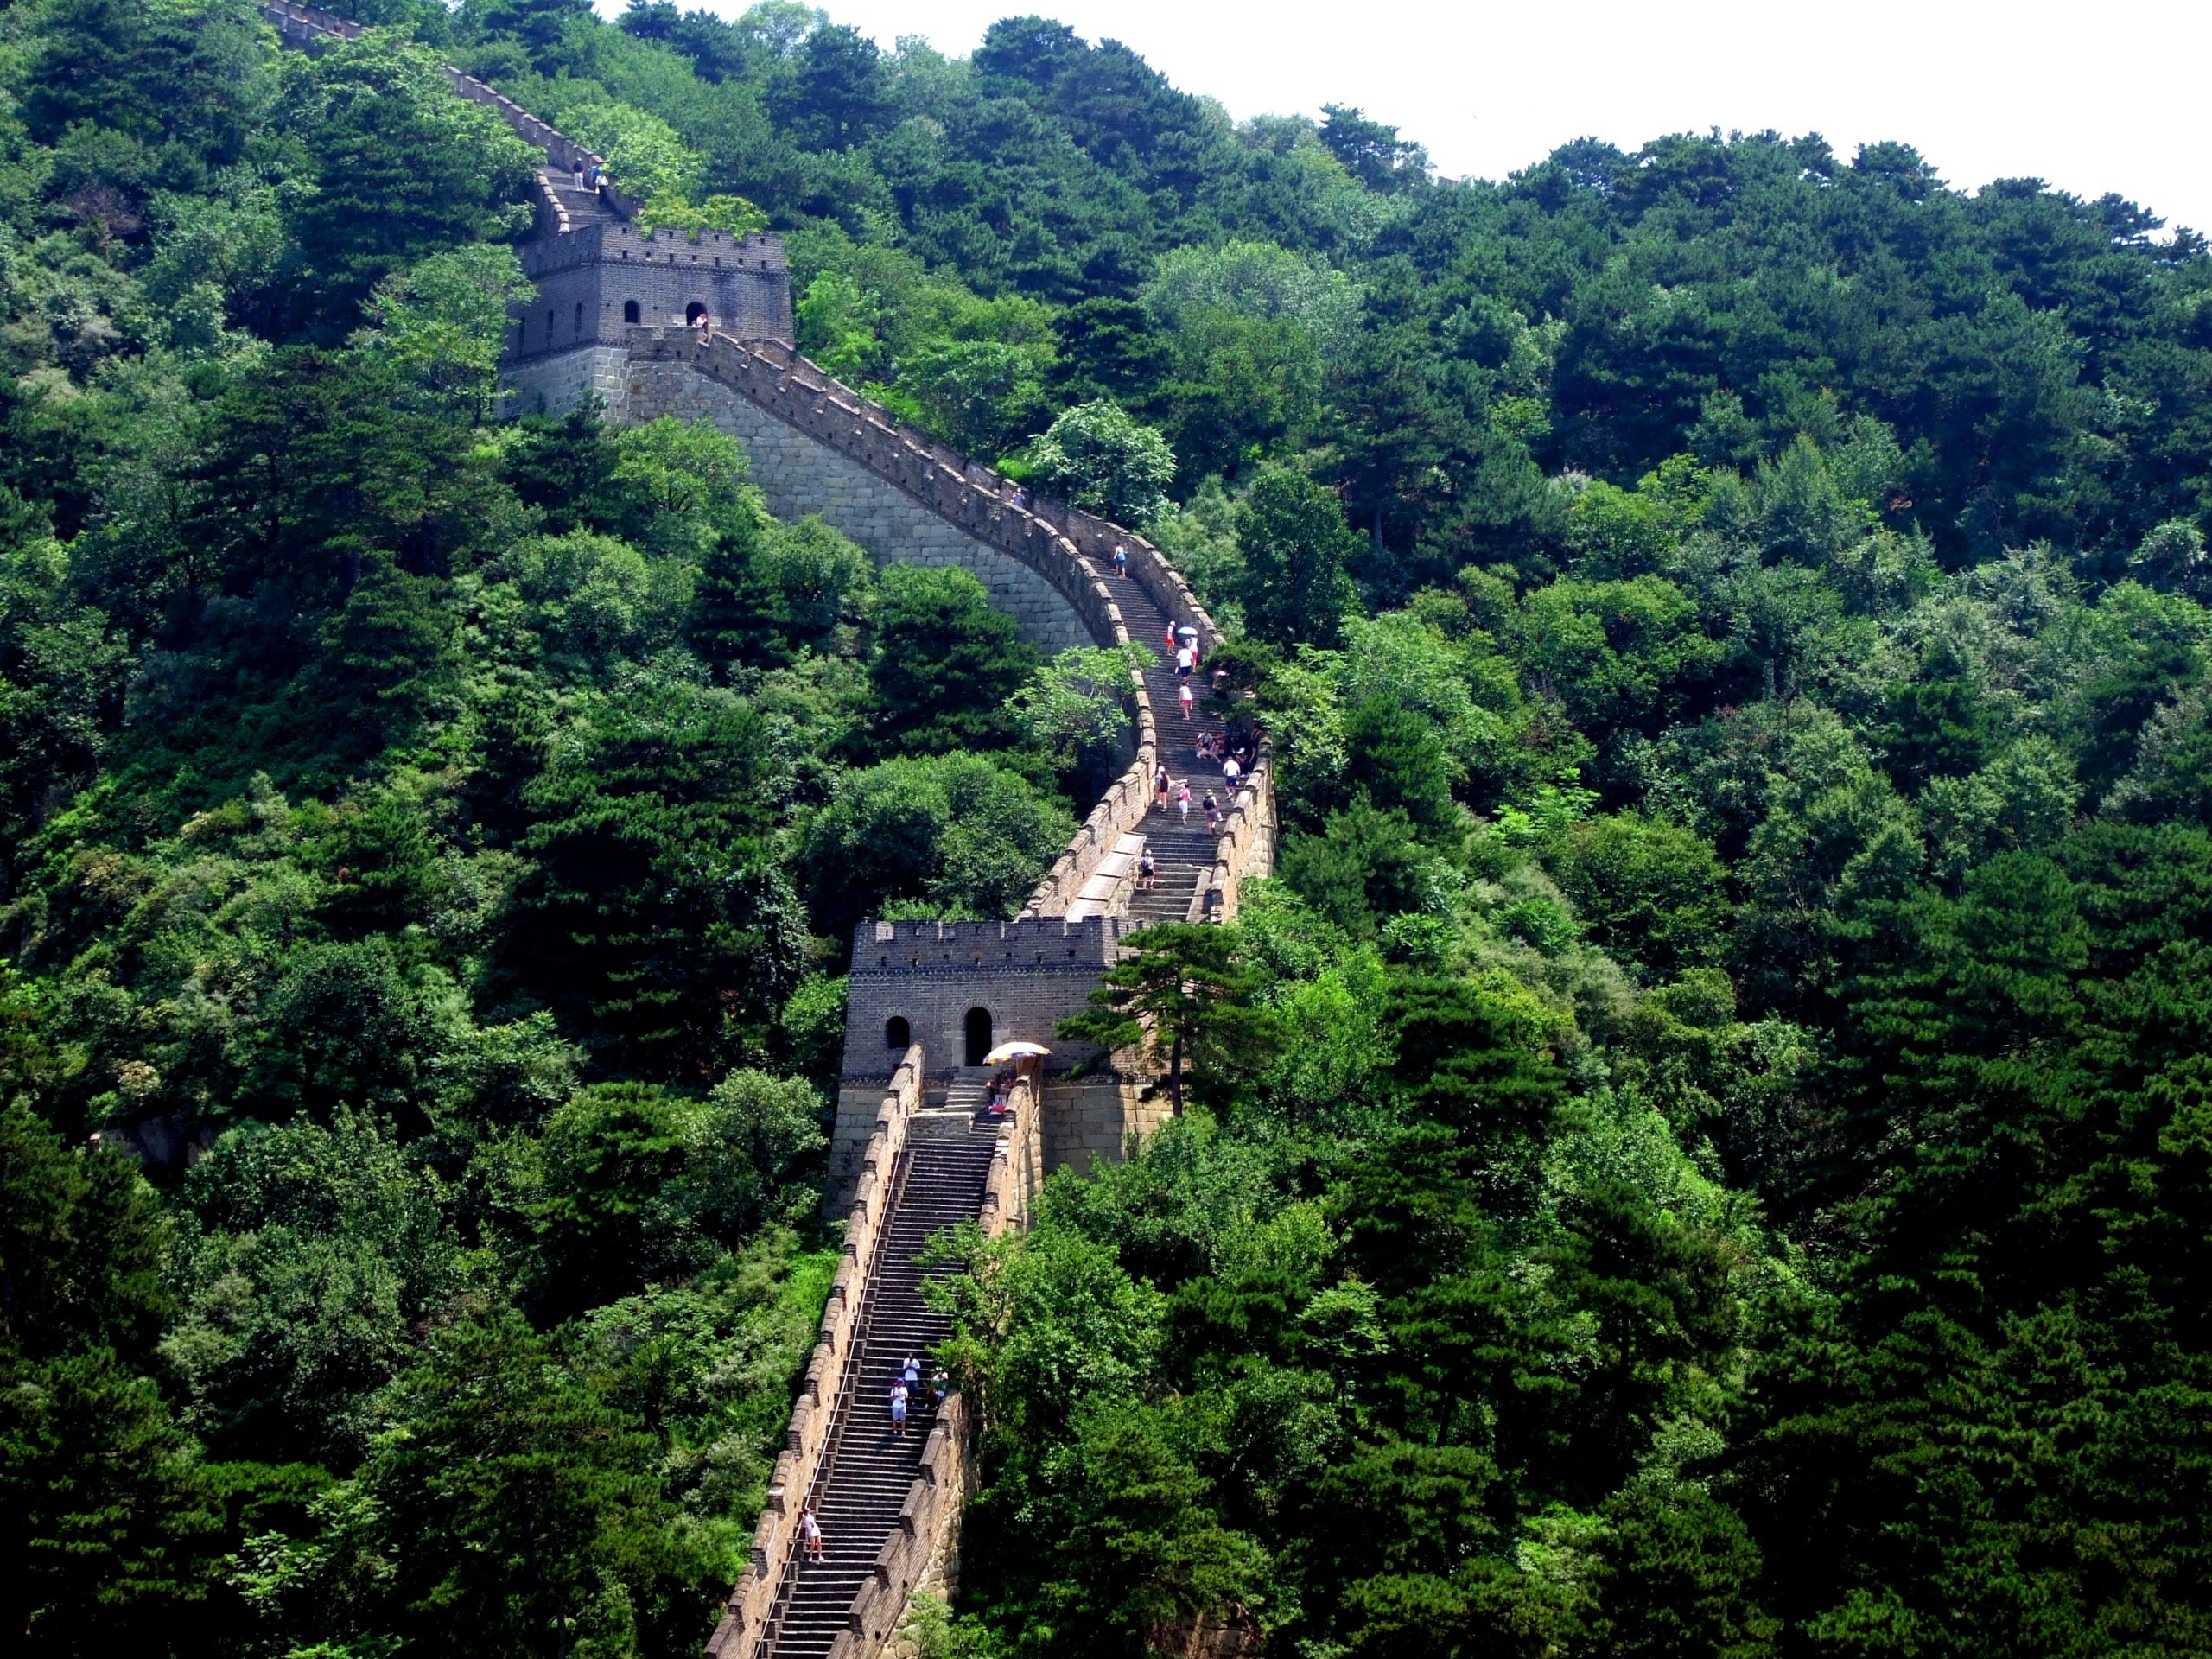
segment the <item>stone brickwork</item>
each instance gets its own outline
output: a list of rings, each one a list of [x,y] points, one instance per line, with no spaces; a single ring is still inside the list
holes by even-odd
[[[1120,1161],[1132,1137],[1141,1142],[1172,1116],[1172,1104],[1164,1087],[1141,1077],[1110,1075],[1046,1077],[1043,1085],[1043,1164],[1047,1172],[1068,1168],[1081,1173],[1096,1163]]]
[[[1120,937],[1131,926],[1125,917],[1097,917],[1077,922],[1055,918],[1006,922],[869,922],[855,929],[842,1076],[849,1084],[880,1083],[907,1042],[921,1045],[938,1078],[976,1060],[965,1053],[969,1015],[978,1008],[989,1018],[992,1043],[1033,1039],[1052,1048],[1047,1077],[1099,1058],[1095,1048],[1052,1037],[1053,1024],[1085,1009],[1089,993],[1118,954]],[[894,1049],[886,1039],[901,1030],[906,1039]]]
[[[626,346],[631,327],[684,327],[696,307],[703,308],[715,330],[740,339],[788,339],[793,331],[789,277],[781,238],[763,233],[738,238],[716,231],[643,230],[620,222],[584,226],[567,234],[537,238],[520,249],[521,264],[537,289],[532,301],[513,308],[505,354],[509,365],[593,342]]]
[[[1072,601],[1042,574],[932,511],[861,462],[817,440],[720,381],[701,374],[682,361],[645,358],[632,360],[624,403],[627,418],[641,421],[668,416],[706,420],[738,440],[752,460],[751,475],[779,518],[794,518],[812,512],[858,543],[879,562],[965,569],[981,579],[995,607],[1016,618],[1024,639],[1048,652],[1100,642]]]
[[[619,423],[626,420],[630,364],[626,349],[620,346],[589,346],[579,350],[552,354],[507,365],[502,372],[503,411],[511,417],[571,410],[592,394],[601,398],[607,419]]]

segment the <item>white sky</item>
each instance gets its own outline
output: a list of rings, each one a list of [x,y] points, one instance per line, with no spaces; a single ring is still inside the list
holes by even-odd
[[[1819,7],[1779,0],[1573,0],[1568,4],[1399,0],[1368,3],[1202,0],[823,0],[836,22],[856,27],[889,48],[899,35],[922,35],[949,55],[966,56],[996,18],[1032,12],[1056,18],[1088,39],[1119,38],[1184,90],[1218,99],[1238,118],[1262,112],[1317,114],[1325,101],[1357,105],[1424,145],[1446,175],[1502,178],[1579,136],[1596,136],[1629,149],[1665,132],[1712,129],[1822,133],[1845,160],[1860,143],[1892,138],[1914,144],[1953,185],[1970,188],[1999,176],[2036,176],[2089,199],[2113,190],[2177,223],[2212,232],[2212,155],[2202,80],[2212,62],[2212,0],[1853,0]],[[734,17],[749,0],[678,0]]]

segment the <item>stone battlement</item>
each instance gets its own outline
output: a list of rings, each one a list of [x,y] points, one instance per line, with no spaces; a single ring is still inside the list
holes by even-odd
[[[657,264],[683,268],[702,264],[708,269],[769,272],[787,276],[788,269],[782,237],[769,232],[753,232],[741,237],[716,229],[689,231],[671,227],[642,228],[625,221],[583,226],[566,235],[534,240],[518,251],[525,274],[536,277],[596,262]]]

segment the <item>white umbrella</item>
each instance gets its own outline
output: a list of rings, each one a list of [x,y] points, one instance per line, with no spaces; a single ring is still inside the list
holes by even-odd
[[[984,1056],[983,1064],[995,1065],[1015,1058],[1047,1056],[1052,1052],[1041,1045],[1027,1041],[1011,1041],[999,1045]]]
[[[1198,637],[1198,632],[1194,625],[1180,625],[1176,630],[1178,636],[1191,643],[1195,643]]]

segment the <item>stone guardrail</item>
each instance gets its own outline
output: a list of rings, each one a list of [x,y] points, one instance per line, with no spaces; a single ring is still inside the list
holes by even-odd
[[[915,1591],[948,1543],[950,1529],[971,1491],[976,1472],[971,1453],[971,1414],[958,1391],[948,1395],[924,1448],[918,1476],[911,1487],[897,1523],[852,1605],[849,1628],[833,1643],[827,1659],[876,1659],[904,1617]],[[1033,1074],[1018,1077],[1001,1122],[978,1222],[986,1239],[1027,1228],[1033,1198],[1043,1181],[1041,1113]]]
[[[1225,811],[1214,869],[1195,894],[1187,918],[1192,923],[1235,920],[1240,883],[1248,871],[1264,874],[1271,863],[1275,823],[1270,740],[1262,734],[1252,770]],[[1035,511],[1059,527],[1083,553],[1103,563],[1117,544],[1128,552],[1131,573],[1179,626],[1197,629],[1202,657],[1211,655],[1225,637],[1170,560],[1150,539],[1076,507],[1045,502]],[[1027,915],[1046,900],[1064,910],[1080,890],[1090,870],[1074,871],[1065,854],[1030,899]],[[1135,780],[1135,803],[1117,803],[1116,835],[1142,822],[1150,804],[1149,773]],[[1115,799],[1111,791],[1094,819]]]
[[[1194,894],[1186,921],[1230,923],[1236,919],[1242,881],[1247,874],[1266,874],[1272,866],[1275,823],[1271,746],[1262,736],[1259,753],[1224,817],[1213,868]]]
[[[935,513],[1045,576],[1074,608],[1096,639],[1125,645],[1131,638],[1104,573],[1104,563],[1035,508],[1015,505],[1004,478],[899,422],[887,410],[838,382],[797,352],[775,341],[740,341],[719,334],[704,341],[683,329],[639,328],[632,332],[632,355],[685,360],[783,422],[864,466]],[[1022,918],[1065,913],[1101,859],[1145,817],[1159,750],[1155,715],[1140,673],[1131,671],[1136,738],[1135,759],[1094,809],[1021,912]],[[1139,537],[1123,537],[1151,555],[1132,552],[1131,573],[1176,620],[1192,621],[1210,642],[1220,635],[1162,556]]]
[[[1040,1103],[1033,1071],[1017,1078],[1000,1132],[978,1222],[984,1237],[994,1238],[1010,1230],[1026,1230],[1029,1221],[1031,1203],[1044,1181]]]
[[[578,163],[607,170],[605,158],[559,131],[483,81],[448,65],[440,67],[456,94],[493,110],[519,137],[545,155],[552,166],[567,170]],[[283,0],[259,0],[258,8],[286,46],[302,48],[331,40],[352,41],[365,33],[363,26],[327,12]],[[556,194],[541,190],[539,210],[560,233],[569,230],[567,214]],[[641,203],[610,184],[602,188],[602,198],[625,219],[634,217]]]
[[[919,1044],[908,1048],[893,1076],[866,1148],[850,1207],[839,1268],[831,1288],[817,1340],[770,1478],[766,1503],[757,1526],[748,1565],[733,1589],[707,1651],[719,1659],[740,1659],[764,1628],[785,1566],[798,1543],[798,1511],[813,1484],[826,1448],[845,1366],[857,1336],[877,1237],[887,1219],[898,1162],[911,1120],[924,1101],[924,1054]]]

